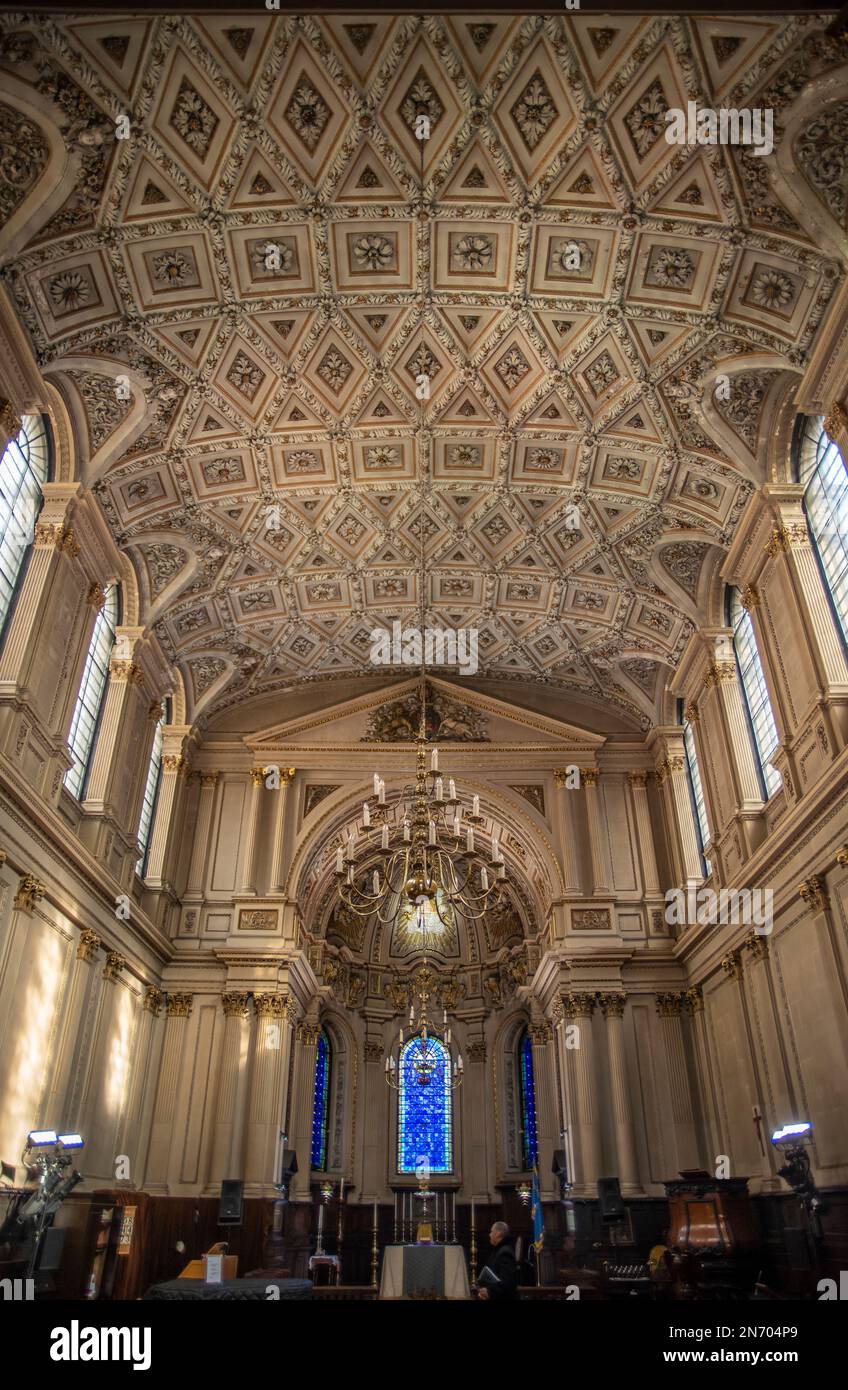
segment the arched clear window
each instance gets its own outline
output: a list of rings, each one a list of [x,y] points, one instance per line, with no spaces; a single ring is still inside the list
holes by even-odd
[[[110,585],[105,592],[105,599],[94,626],[71,724],[68,743],[73,762],[64,779],[65,788],[76,798],[81,797],[87,779],[108,680],[109,664],[115,641],[115,631],[119,618],[119,594],[117,585]]]
[[[705,799],[693,731],[691,723],[684,715],[682,700],[678,706],[678,712],[683,730],[689,787],[703,868],[706,877],[711,871],[711,861],[705,856],[705,845],[710,842],[710,833],[706,810]]]
[[[755,750],[766,800],[782,787],[782,780],[777,770],[771,766],[769,761],[778,747],[779,739],[750,614],[743,606],[738,589],[728,588],[728,621],[733,630],[734,653],[741,682],[751,736]]]
[[[518,1065],[522,1143],[522,1161],[524,1169],[532,1170],[538,1162],[538,1147],[535,1086],[532,1045],[529,1031],[525,1028],[520,1035],[518,1045]]]
[[[28,551],[33,543],[35,526],[43,501],[42,485],[47,480],[50,463],[50,439],[45,418],[37,415],[25,416],[17,439],[9,441],[0,459],[0,629],[5,628]]]
[[[848,466],[837,444],[831,440],[825,429],[823,417],[807,417],[801,421],[795,443],[795,458],[798,481],[804,485],[804,506],[811,536],[836,619],[844,640],[848,643]]]
[[[427,1049],[434,1063],[432,1070],[425,1071],[415,1064],[421,1057],[422,1040],[416,1034],[401,1048],[398,1105],[398,1173],[414,1172],[425,1159],[432,1173],[451,1173],[453,1166],[452,1093],[449,1081],[450,1057],[444,1045],[437,1037],[427,1036]]]
[[[328,1135],[329,1104],[332,1058],[330,1039],[323,1028],[319,1035],[316,1051],[316,1063],[313,1108],[313,1116],[311,1150],[311,1168],[326,1172],[328,1159],[327,1139]]]
[[[136,865],[136,871],[143,879],[146,867],[150,838],[161,779],[164,736],[164,728],[169,720],[169,703],[166,699],[163,703],[162,714],[157,722],[149,764],[137,836],[137,840],[142,853]]]

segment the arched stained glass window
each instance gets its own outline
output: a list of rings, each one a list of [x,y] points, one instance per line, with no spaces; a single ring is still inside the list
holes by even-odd
[[[43,504],[42,484],[47,480],[50,460],[50,443],[45,420],[40,416],[25,416],[17,439],[9,441],[0,459],[0,629],[5,627],[28,550],[33,543],[35,523]]]
[[[142,853],[136,865],[136,872],[143,878],[145,872],[152,826],[161,778],[164,735],[164,727],[168,720],[168,701],[163,703],[163,711],[156,726],[142,805],[137,838]]]
[[[706,811],[706,806],[693,730],[690,722],[684,715],[681,700],[679,710],[683,731],[689,788],[692,801],[699,846],[704,872],[708,875],[711,871],[711,861],[706,857],[705,848],[711,837]]]
[[[809,417],[802,421],[796,440],[796,461],[798,481],[804,485],[804,505],[811,534],[823,577],[842,636],[848,643],[848,466],[837,444],[832,441],[826,431],[822,417]]]
[[[415,1064],[416,1053],[421,1049],[421,1039],[415,1035],[401,1049],[398,1109],[398,1173],[414,1172],[425,1159],[432,1173],[450,1173],[453,1167],[452,1092],[448,1083],[450,1060],[447,1050],[438,1037],[428,1037],[428,1045],[435,1057],[435,1065],[428,1081],[423,1084]]]
[[[779,773],[769,762],[778,746],[779,739],[750,614],[742,605],[739,590],[731,587],[728,591],[728,620],[733,630],[734,651],[744,696],[750,730],[756,754],[765,796],[770,797],[782,787],[782,780]]]
[[[538,1159],[538,1151],[536,1105],[532,1044],[529,1031],[524,1029],[519,1040],[519,1084],[521,1113],[523,1167],[528,1170],[536,1166]]]
[[[83,672],[68,741],[73,764],[64,777],[64,786],[75,797],[80,798],[87,778],[108,678],[109,664],[115,640],[115,630],[118,620],[118,590],[116,585],[111,585],[106,590],[104,603],[96,619]]]
[[[331,1060],[331,1045],[326,1031],[322,1029],[319,1035],[316,1052],[316,1060],[311,1151],[311,1167],[324,1172],[327,1167],[327,1145]]]

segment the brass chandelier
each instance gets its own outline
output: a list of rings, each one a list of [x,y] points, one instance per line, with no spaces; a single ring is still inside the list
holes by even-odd
[[[480,844],[484,817],[479,814],[479,796],[474,795],[469,810],[456,794],[455,780],[440,773],[438,748],[431,748],[428,770],[425,728],[426,687],[421,679],[421,719],[416,750],[416,781],[392,793],[375,771],[373,794],[363,803],[361,820],[349,831],[347,840],[336,848],[335,874],[338,894],[345,907],[363,918],[375,914],[383,925],[391,922],[404,899],[416,908],[416,927],[423,932],[428,909],[447,927],[451,927],[444,910],[447,904],[468,921],[480,920],[502,902],[505,873],[498,828],[492,832],[489,857]]]

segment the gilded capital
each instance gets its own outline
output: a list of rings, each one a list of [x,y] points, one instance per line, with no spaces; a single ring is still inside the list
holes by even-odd
[[[94,608],[99,613],[102,609],[105,603],[105,592],[100,583],[95,581],[89,587],[86,597],[86,604]]]
[[[633,788],[644,788],[647,786],[648,776],[647,770],[641,769],[632,771],[627,774],[629,783]]]
[[[285,1016],[290,1016],[290,1000],[288,995],[277,992],[271,992],[266,994],[255,996],[254,1000],[257,1016],[263,1018],[281,1019]]]
[[[152,985],[148,985],[143,996],[143,1009],[147,1012],[151,1013],[154,1017],[158,1017],[163,1001],[163,995],[160,989]]]
[[[108,981],[115,981],[118,979],[120,972],[127,964],[127,960],[120,953],[113,951],[109,951],[106,957],[102,974],[103,978]]]
[[[767,936],[760,934],[752,930],[744,937],[743,946],[751,952],[755,959],[761,960],[769,958],[769,942]]]
[[[600,776],[600,769],[596,768],[585,768],[580,771],[581,779],[587,787],[596,787]]]
[[[687,722],[693,725],[699,721],[700,717],[700,711],[697,702],[693,701],[686,706],[684,710],[684,717]]]
[[[596,994],[587,992],[571,992],[568,996],[568,1000],[573,1010],[573,1016],[591,1016],[594,1010],[596,1002]]]
[[[823,878],[818,875],[812,875],[799,885],[799,894],[804,902],[811,911],[816,912],[830,908],[829,895]]]
[[[143,674],[140,668],[131,660],[113,658],[109,664],[110,677],[114,682],[132,684],[139,686],[143,685]],[[161,701],[157,706],[157,719],[161,713]]]
[[[843,867],[848,866],[848,843],[845,843],[837,853],[836,858],[836,863]]]
[[[684,998],[687,1009],[692,1014],[703,1012],[704,1008],[703,990],[701,985],[696,985],[687,989],[684,993]]]
[[[626,993],[615,991],[613,992],[601,992],[598,996],[599,1005],[605,1017],[622,1018],[626,1003]]]
[[[191,992],[177,992],[168,994],[166,1004],[167,1017],[172,1018],[188,1018],[191,1013],[193,997]]]
[[[46,894],[46,886],[33,875],[28,873],[21,877],[18,889],[14,899],[14,907],[19,910],[31,911],[36,904]]]
[[[71,558],[76,558],[80,552],[80,547],[71,528],[62,523],[38,522],[35,528],[35,545],[40,546],[50,546],[62,553],[70,554]]]
[[[249,1012],[249,997],[247,993],[227,992],[222,995],[222,1006],[225,1017],[246,1018]]]
[[[219,779],[219,773],[216,771],[204,771],[199,774],[201,788],[211,787],[212,788],[216,787]]]
[[[485,1063],[486,1059],[486,1044],[484,1040],[476,1040],[469,1043],[467,1049],[467,1055],[470,1062],[475,1063]]]
[[[567,786],[568,773],[566,769],[553,769],[554,786],[559,788]]]
[[[736,681],[736,662],[730,659],[711,663],[707,671],[704,681],[705,688],[709,689],[715,686]]]
[[[182,755],[175,755],[169,754],[162,757],[162,766],[164,771],[174,774],[177,774],[187,766],[187,759]]]
[[[370,1040],[365,1042],[364,1047],[364,1058],[366,1062],[377,1063],[383,1060],[385,1055],[382,1043],[378,1041]]]
[[[749,612],[760,605],[760,595],[757,586],[753,584],[748,584],[742,592],[741,597],[741,604]]]
[[[825,419],[824,428],[830,439],[834,439],[841,432],[848,432],[848,410],[840,401],[834,401],[831,405],[829,412]]]
[[[253,767],[250,771],[250,778],[253,786],[258,787],[263,786],[265,782],[266,773],[264,768]]]
[[[279,777],[281,786],[288,786],[293,780],[296,774],[296,769],[292,767],[288,768],[279,768]]]
[[[8,439],[16,439],[22,430],[22,419],[15,409],[11,401],[6,398],[0,398],[0,428]]]
[[[548,1044],[552,1039],[552,1030],[550,1025],[545,1019],[538,1022],[528,1025],[528,1033],[533,1043],[540,1046]]]
[[[77,959],[87,962],[91,961],[101,945],[101,939],[96,932],[89,928],[82,930],[76,953]]]
[[[737,980],[741,980],[743,972],[743,964],[741,952],[737,949],[730,952],[723,957],[720,962],[721,967],[729,977]]]
[[[677,1017],[681,1015],[684,1003],[684,992],[658,992],[655,996],[657,1013],[661,1017]]]
[[[311,1047],[317,1046],[320,1035],[320,1026],[315,1023],[310,1023],[302,1022],[297,1025],[296,1034],[296,1041],[303,1045]]]

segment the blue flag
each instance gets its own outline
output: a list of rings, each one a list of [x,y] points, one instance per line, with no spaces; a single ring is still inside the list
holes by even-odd
[[[538,1252],[542,1250],[544,1242],[544,1216],[540,1188],[538,1169],[534,1165],[532,1185],[532,1199],[531,1212],[533,1221],[534,1249]]]

